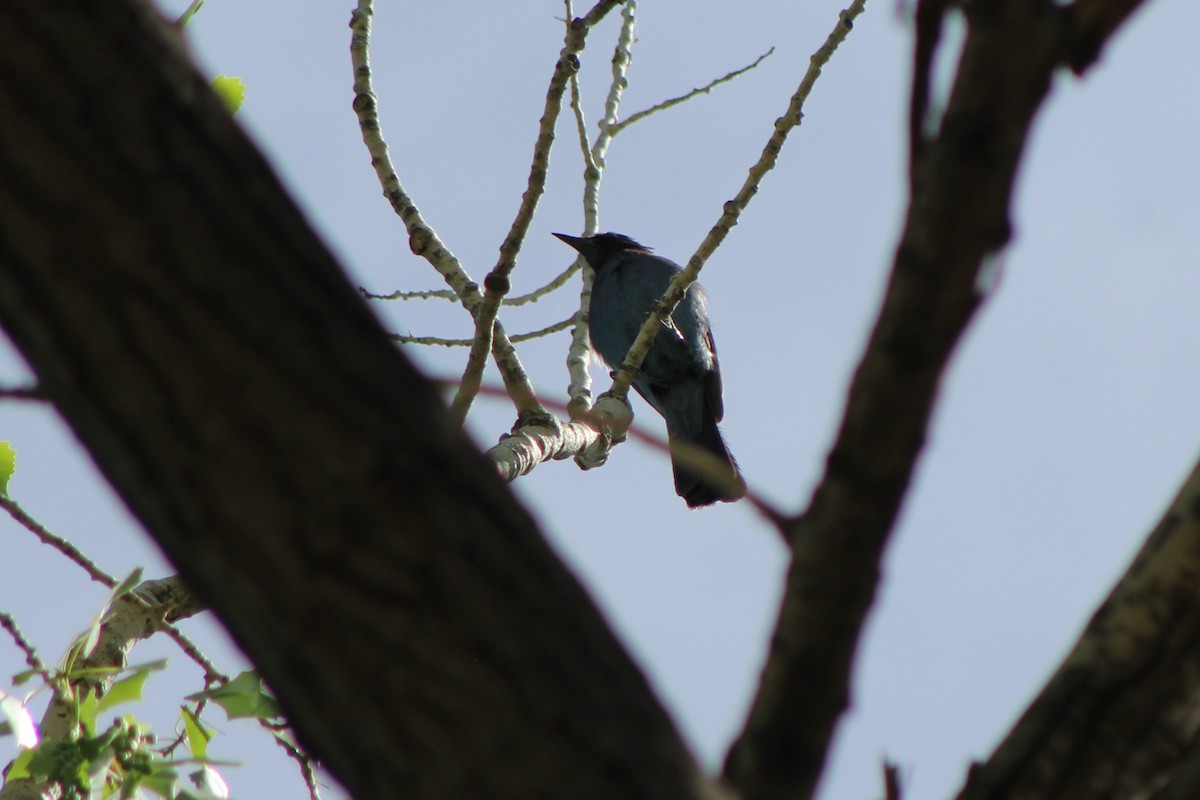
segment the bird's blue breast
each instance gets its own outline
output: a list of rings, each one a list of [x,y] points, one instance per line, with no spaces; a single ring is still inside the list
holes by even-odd
[[[629,253],[616,255],[596,270],[589,310],[591,340],[595,350],[610,367],[618,368],[648,316],[680,269],[666,259],[646,253]],[[643,371],[650,377],[670,378],[682,373],[694,374],[712,369],[713,361],[709,347],[704,291],[694,283],[672,315],[675,328],[660,330],[643,365]]]

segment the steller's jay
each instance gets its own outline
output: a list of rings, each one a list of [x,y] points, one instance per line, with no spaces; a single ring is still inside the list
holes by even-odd
[[[672,459],[676,491],[692,508],[741,498],[746,491],[738,466],[725,444],[717,425],[723,416],[722,385],[715,345],[707,316],[707,298],[703,288],[694,282],[673,313],[669,325],[657,334],[632,384],[636,390],[665,420],[670,444],[689,443],[719,459],[720,469],[728,473],[722,482],[707,478],[673,451]],[[576,237],[555,233],[556,237],[580,252],[595,272],[589,310],[591,340],[595,350],[612,369],[619,368],[644,322],[681,268],[670,260],[652,254],[650,249],[622,234],[604,233],[589,237]]]

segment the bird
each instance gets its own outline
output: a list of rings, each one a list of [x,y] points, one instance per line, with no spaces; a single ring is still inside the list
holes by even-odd
[[[736,500],[745,495],[745,484],[737,463],[724,441],[718,426],[723,417],[723,388],[717,353],[708,317],[706,293],[698,283],[692,284],[664,327],[658,332],[632,384],[639,395],[664,418],[671,447],[675,489],[691,509]],[[586,237],[552,234],[580,253],[595,272],[589,308],[590,337],[594,350],[611,369],[619,369],[643,324],[681,268],[626,235],[609,232]],[[676,444],[692,444],[714,457],[708,469],[697,469],[695,457],[677,453]]]

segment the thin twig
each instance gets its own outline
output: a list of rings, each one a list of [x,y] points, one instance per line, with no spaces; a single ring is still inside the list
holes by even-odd
[[[611,78],[595,142],[589,147],[583,110],[577,94],[573,94],[572,103],[579,129],[581,149],[585,165],[583,199],[584,235],[593,235],[599,230],[599,195],[608,152],[612,139],[610,130],[617,120],[623,95],[628,83],[628,71],[632,61],[635,38],[637,5],[636,0],[628,0],[622,11],[622,23],[611,61]],[[578,315],[579,323],[574,330],[566,361],[569,376],[568,407],[571,420],[580,418],[592,407],[592,383],[588,366],[590,358],[589,325],[588,314],[594,276],[591,269],[583,268]],[[577,264],[583,266],[583,259],[577,259]]]
[[[501,305],[508,306],[520,306],[532,303],[547,295],[566,284],[580,269],[580,264],[578,259],[544,285],[526,294],[504,299]]]
[[[207,683],[225,683],[229,682],[229,677],[220,671],[202,654],[197,645],[193,642],[174,625],[166,625],[160,630],[174,641],[184,654],[199,666],[204,671],[204,678]]]
[[[91,579],[104,585],[109,588],[113,588],[117,581],[98,567],[94,562],[68,541],[53,534],[24,511],[17,502],[10,497],[0,494],[0,506],[18,523],[32,533],[42,542],[57,550],[84,570]]]
[[[61,553],[84,570],[91,579],[112,589],[116,584],[116,580],[97,566],[95,562],[66,540],[52,533],[23,510],[16,501],[9,497],[0,494],[0,505],[17,522],[36,536],[41,542],[50,546]],[[214,676],[222,680],[228,680],[199,650],[190,640],[174,626],[164,624],[161,630],[173,639],[184,653],[204,670],[206,676]]]
[[[903,784],[900,766],[895,763],[885,759],[882,765],[885,793],[885,800],[902,800],[903,794]]]
[[[41,401],[48,399],[40,386],[35,385],[33,386],[0,387],[0,399],[29,400]]]
[[[265,721],[259,720],[266,728],[270,730],[276,743],[298,764],[310,796],[310,800],[321,800],[312,757],[302,750],[295,744],[291,742],[279,731],[271,729]]]
[[[599,232],[599,193],[607,156],[617,125],[624,92],[628,85],[628,72],[633,58],[633,46],[635,42],[637,0],[629,0],[622,12],[623,21],[611,62],[611,79],[604,106],[604,114],[598,125],[598,134],[589,154],[585,157],[594,169],[594,175],[585,172],[584,203],[585,236]]]
[[[501,305],[506,307],[527,305],[563,286],[579,269],[578,260],[544,285],[526,294],[503,298]],[[386,294],[376,294],[360,286],[359,291],[364,298],[370,300],[402,300],[436,299],[454,301],[459,300],[451,290],[422,290],[405,292],[399,290]],[[514,336],[513,341],[518,341]]]
[[[17,502],[9,497],[0,495],[0,507],[4,508],[15,521],[35,535],[42,542],[57,550],[84,570],[92,580],[112,589],[116,584],[116,580],[97,566],[94,561],[85,555],[76,547],[66,540],[52,533],[23,510]],[[200,666],[207,678],[214,677],[223,681],[228,680],[199,650],[188,638],[174,626],[164,623],[160,629],[174,640],[184,654]],[[157,582],[147,582],[148,586]]]
[[[49,671],[38,655],[35,648],[22,633],[12,616],[7,613],[0,612],[0,626],[7,632],[17,646],[24,654],[26,664],[40,677],[46,686],[53,686],[54,682]]]
[[[432,290],[423,290],[406,292],[399,290],[386,294],[376,294],[359,285],[358,290],[365,299],[372,300],[400,300],[423,299],[441,299],[458,302],[458,298],[453,291],[444,289]]]
[[[610,134],[614,136],[635,123],[651,115],[678,105],[687,101],[701,94],[709,94],[713,88],[731,81],[743,74],[752,70],[773,53],[776,48],[772,47],[751,63],[714,80],[702,87],[694,89],[683,95],[663,101],[651,107],[638,112],[613,126],[610,130]]]
[[[391,338],[395,341],[407,344],[453,347],[472,346],[474,339],[452,339],[429,336],[425,337],[411,336],[399,334],[392,334]],[[572,316],[541,329],[525,333],[513,335],[510,341],[517,343],[543,337],[567,328],[576,323],[576,314]]]

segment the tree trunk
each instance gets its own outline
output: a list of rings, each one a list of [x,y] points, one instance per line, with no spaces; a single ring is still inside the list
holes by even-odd
[[[669,719],[585,592],[554,554],[494,471],[449,419],[436,392],[391,343],[264,162],[191,66],[171,31],[137,0],[44,2],[13,0],[0,10],[0,321],[97,465],[199,595],[208,602],[270,683],[306,746],[360,798],[694,797],[702,791],[696,767]]]

